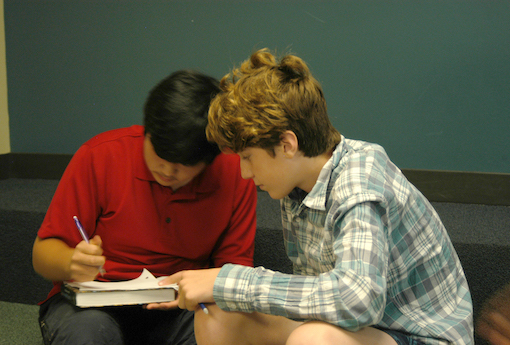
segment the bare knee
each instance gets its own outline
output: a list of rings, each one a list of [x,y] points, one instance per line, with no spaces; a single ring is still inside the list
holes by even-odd
[[[207,315],[200,310],[195,313],[195,337],[198,345],[234,344],[238,345],[253,344],[283,345],[293,330],[301,324],[283,317],[256,313],[229,312],[223,311],[214,304],[209,308],[209,314]]]
[[[225,338],[228,334],[231,334],[231,327],[239,327],[236,323],[236,319],[228,320],[229,316],[226,312],[223,311],[215,305],[208,306],[209,313],[207,314],[200,310],[195,313],[194,325],[195,329],[195,337],[198,345],[205,345],[224,344]]]
[[[332,344],[338,341],[339,333],[343,331],[339,328],[335,326],[323,322],[315,321],[311,321],[303,324],[295,329],[291,334],[287,340],[286,345],[305,345],[322,344],[320,345]]]
[[[241,345],[250,343],[248,335],[252,329],[252,314],[248,314],[239,312],[227,312],[222,310],[216,305],[208,305],[209,314],[206,314],[199,309],[195,314],[195,337],[198,345],[210,345],[237,344]]]
[[[348,331],[334,325],[319,321],[311,321],[303,324],[294,330],[288,338],[286,345],[319,345],[337,344],[348,345],[355,344],[378,345],[397,345],[391,336],[380,330],[371,327],[367,327],[359,331],[355,332]]]

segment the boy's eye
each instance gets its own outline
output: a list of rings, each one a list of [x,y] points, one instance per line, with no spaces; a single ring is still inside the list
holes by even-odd
[[[241,158],[244,160],[249,160],[250,156],[251,155],[243,155]]]

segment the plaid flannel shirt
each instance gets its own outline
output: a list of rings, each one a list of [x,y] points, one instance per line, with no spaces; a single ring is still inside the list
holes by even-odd
[[[378,145],[343,138],[322,170],[317,182],[309,194],[297,189],[281,201],[283,231],[287,252],[294,265],[294,275],[284,274],[259,267],[253,268],[227,264],[221,270],[214,285],[214,299],[222,310],[249,312],[257,311],[268,314],[279,315],[298,320],[322,320],[351,331],[356,331],[367,326],[400,331],[428,344],[473,344],[473,316],[471,296],[461,264],[444,227],[433,207],[389,159],[383,148]]]

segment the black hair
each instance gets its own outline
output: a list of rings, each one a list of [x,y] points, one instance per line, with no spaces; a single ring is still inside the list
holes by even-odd
[[[202,162],[210,164],[220,152],[216,144],[207,141],[205,131],[207,124],[208,109],[211,101],[219,91],[219,83],[216,79],[196,71],[188,70],[182,70],[173,73],[162,81],[151,90],[145,104],[144,111],[144,118],[145,134],[149,135],[156,154],[161,158],[169,162],[192,166]]]

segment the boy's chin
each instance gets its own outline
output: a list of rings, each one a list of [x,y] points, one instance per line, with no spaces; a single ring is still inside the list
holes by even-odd
[[[272,199],[278,200],[282,199],[290,193],[285,193],[281,191],[270,191],[266,190],[266,191]]]

